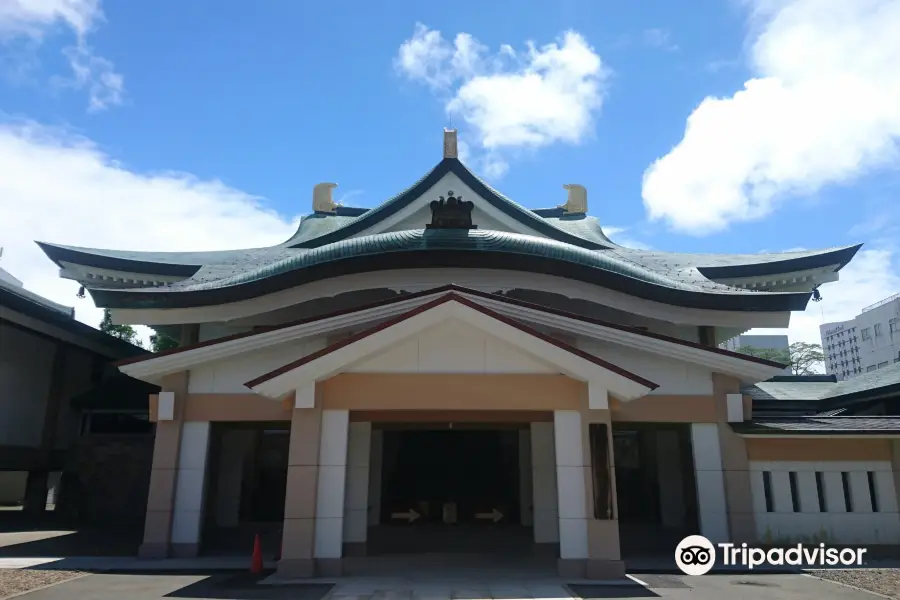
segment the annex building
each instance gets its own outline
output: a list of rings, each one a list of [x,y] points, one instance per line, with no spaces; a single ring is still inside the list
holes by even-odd
[[[372,557],[430,552],[507,553],[547,557],[566,577],[621,577],[628,553],[671,552],[680,537],[697,531],[716,541],[776,541],[818,536],[836,543],[900,544],[900,428],[844,426],[846,415],[827,428],[801,427],[810,416],[783,416],[756,424],[751,387],[783,373],[783,365],[720,349],[717,345],[754,327],[786,327],[792,311],[804,310],[816,286],[835,280],[860,246],[775,254],[727,255],[673,253],[625,248],[607,238],[597,218],[589,215],[586,188],[572,183],[558,207],[529,211],[490,187],[459,162],[455,131],[444,131],[443,159],[410,188],[370,210],[335,204],[332,182],[314,186],[312,209],[291,238],[275,247],[213,252],[133,252],[40,244],[64,277],[80,282],[116,321],[180,330],[182,348],[120,362],[121,372],[162,388],[149,402],[156,434],[142,556],[194,555],[223,532],[246,524],[275,523],[281,531],[280,573],[300,576],[345,574]]]

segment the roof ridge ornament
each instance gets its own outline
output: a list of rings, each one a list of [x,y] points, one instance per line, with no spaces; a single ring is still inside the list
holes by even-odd
[[[474,206],[473,202],[464,200],[460,197],[454,196],[454,192],[450,190],[446,199],[440,195],[438,200],[430,202],[432,213],[432,222],[426,225],[426,229],[475,229],[478,227],[472,224],[472,213]]]
[[[314,186],[313,191],[313,212],[319,212],[334,213],[341,204],[335,203],[333,199],[333,195],[332,190],[337,187],[336,183],[323,182]]]
[[[458,144],[457,129],[449,129],[445,128],[443,138],[443,158],[447,158],[458,159]]]
[[[579,184],[564,184],[562,187],[568,191],[567,200],[565,204],[559,206],[567,214],[587,214],[587,191],[585,187]]]

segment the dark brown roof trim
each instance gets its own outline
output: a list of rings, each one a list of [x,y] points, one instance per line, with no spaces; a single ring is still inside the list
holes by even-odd
[[[617,324],[533,303],[452,284],[448,284],[434,288],[406,294],[356,307],[352,307],[279,325],[262,328],[249,332],[239,333],[194,344],[117,362],[116,366],[131,364],[159,357],[196,349],[277,330],[296,326],[389,305],[399,302],[445,292],[457,292],[531,309],[621,331],[706,351],[777,368],[785,368],[783,364],[752,356],[648,331],[636,327]]]
[[[658,384],[579,349],[571,345],[546,335],[530,327],[471,301],[454,290],[446,294],[387,321],[332,344],[326,347],[245,383],[244,385],[251,389],[255,386],[293,370],[347,346],[448,302],[457,302],[501,322],[577,356],[594,364],[651,389],[659,388]]]

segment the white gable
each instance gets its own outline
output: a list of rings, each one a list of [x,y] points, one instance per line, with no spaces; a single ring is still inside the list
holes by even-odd
[[[450,319],[427,329],[406,340],[345,369],[350,372],[430,373],[558,373],[559,369],[539,360],[467,323],[457,319]]]
[[[582,337],[578,339],[577,345],[580,349],[614,364],[626,370],[637,373],[658,384],[658,388],[649,394],[677,395],[709,395],[713,394],[712,370],[708,367],[617,344]]]
[[[252,391],[243,384],[261,373],[270,371],[324,348],[326,344],[326,338],[321,336],[313,338],[308,337],[250,351],[222,360],[218,360],[195,366],[190,370],[189,385],[189,393],[248,393]]]
[[[424,228],[431,220],[430,202],[442,196],[446,197],[452,190],[455,196],[474,203],[473,222],[479,229],[501,231],[546,237],[519,222],[492,206],[489,202],[478,195],[453,173],[448,171],[438,182],[405,208],[351,237],[357,237],[392,231],[399,231]]]

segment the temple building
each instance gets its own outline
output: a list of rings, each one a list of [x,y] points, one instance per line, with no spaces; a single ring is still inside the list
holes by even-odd
[[[333,182],[314,186],[312,208],[291,238],[274,247],[210,252],[137,252],[39,244],[64,277],[79,282],[118,323],[145,324],[181,337],[181,348],[119,362],[121,372],[162,388],[149,402],[156,435],[142,557],[211,553],[226,531],[270,527],[280,539],[278,570],[289,577],[359,573],[378,556],[412,557],[427,552],[526,557],[567,577],[622,577],[628,556],[670,552],[684,535],[699,532],[714,541],[782,541],[819,536],[837,543],[900,544],[900,419],[886,417],[875,427],[855,426],[846,412],[828,428],[803,427],[811,413],[785,413],[754,421],[754,386],[783,374],[784,365],[716,347],[754,327],[784,327],[853,258],[860,245],[814,251],[737,255],[690,254],[626,248],[608,239],[597,217],[589,215],[587,189],[568,183],[554,208],[528,210],[487,185],[458,160],[455,130],[444,131],[443,159],[408,189],[372,209],[343,206],[333,201]]]

